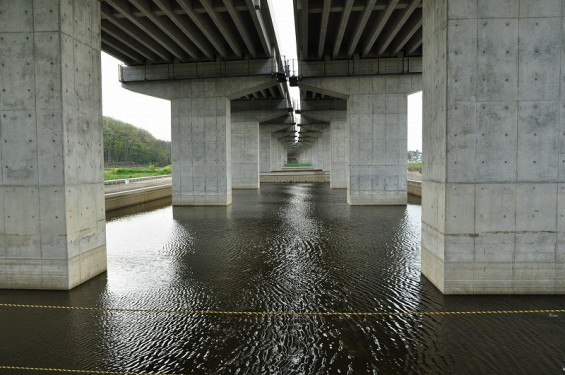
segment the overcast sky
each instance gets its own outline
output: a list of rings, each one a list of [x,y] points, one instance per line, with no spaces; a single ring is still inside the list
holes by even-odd
[[[171,137],[171,121],[170,102],[168,101],[131,92],[122,88],[118,78],[118,69],[119,61],[103,52],[102,57],[103,114],[123,121],[147,130],[159,139],[170,141]],[[273,13],[276,18],[275,22],[278,29],[279,46],[281,53],[289,59],[296,59],[296,45],[294,33],[294,27],[292,5],[292,0],[276,0],[271,2],[274,7]],[[408,131],[408,150],[422,150],[421,143],[421,94],[409,96]],[[298,100],[298,89],[294,88],[291,92],[292,97]]]

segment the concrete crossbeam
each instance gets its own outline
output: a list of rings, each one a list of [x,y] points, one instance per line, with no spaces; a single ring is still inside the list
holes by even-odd
[[[209,78],[241,77],[254,76],[265,76],[269,77],[276,73],[279,68],[276,59],[258,59],[252,60],[221,61],[169,64],[164,64],[137,66],[120,66],[120,80],[124,83],[130,82],[147,81],[175,80],[186,79]],[[272,85],[276,85],[275,80]]]

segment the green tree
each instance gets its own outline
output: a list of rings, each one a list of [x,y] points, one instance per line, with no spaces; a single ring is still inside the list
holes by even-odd
[[[104,141],[104,158],[105,164],[125,163],[126,162],[144,165],[153,164],[157,166],[165,166],[170,164],[170,142],[156,139],[152,134],[147,131],[113,118],[109,117],[103,117]]]

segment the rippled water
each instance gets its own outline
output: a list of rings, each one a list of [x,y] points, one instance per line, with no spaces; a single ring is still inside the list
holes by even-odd
[[[442,296],[420,273],[420,207],[417,203],[402,207],[348,207],[344,190],[330,190],[326,184],[263,185],[260,191],[234,191],[232,207],[198,207],[144,206],[145,211],[128,210],[114,213],[107,226],[108,272],[69,292],[0,291],[0,303],[15,303],[97,307],[101,310],[56,310],[21,308],[0,308],[0,366],[13,366],[125,372],[148,372],[174,374],[533,374],[565,374],[565,314],[403,315],[362,316],[349,314],[326,315],[322,313],[469,311],[492,310],[565,309],[564,296]],[[230,314],[230,312],[279,312],[285,315]],[[36,373],[27,371],[2,369],[0,373]],[[193,310],[222,311],[227,314],[204,314]],[[293,316],[292,312],[313,312],[321,314]],[[139,309],[121,311],[112,308]]]

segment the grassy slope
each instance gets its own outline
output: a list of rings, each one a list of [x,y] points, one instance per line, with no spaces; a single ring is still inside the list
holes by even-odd
[[[142,167],[120,168],[114,168],[108,169],[104,171],[104,176],[105,180],[111,180],[132,178],[152,176],[166,175],[171,174],[171,166],[167,166],[162,168],[156,168],[152,166],[147,167]]]

